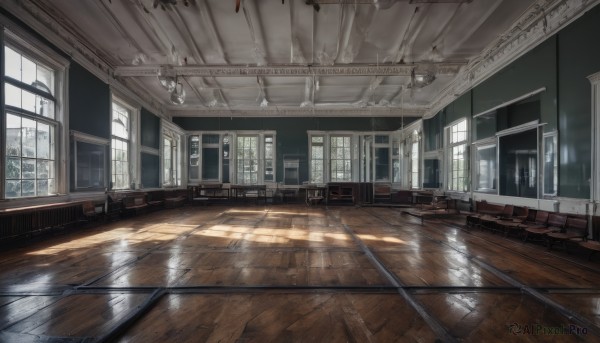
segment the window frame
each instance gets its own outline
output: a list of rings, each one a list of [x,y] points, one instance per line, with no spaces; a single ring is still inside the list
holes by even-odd
[[[412,133],[409,140],[410,148],[409,147],[410,155],[410,166],[409,170],[410,178],[410,189],[421,189],[422,186],[420,181],[422,177],[422,162],[423,160],[421,150],[422,148],[420,142],[421,140],[419,131],[415,129]],[[415,151],[417,156],[415,158]]]
[[[500,185],[500,177],[502,173],[500,169],[500,159],[499,157],[501,153],[500,138],[503,137],[521,133],[532,130],[536,130],[536,141],[537,145],[536,154],[537,161],[535,177],[537,190],[535,199],[539,199],[543,198],[542,194],[542,186],[540,183],[543,178],[543,167],[541,157],[540,155],[542,151],[543,124],[540,124],[539,120],[536,120],[516,126],[500,131],[496,133],[497,151],[497,169],[498,194],[501,196],[514,196],[510,195],[501,194]],[[521,198],[527,198],[526,196]]]
[[[309,182],[313,184],[324,184],[328,181],[327,174],[328,170],[326,160],[327,152],[327,139],[326,134],[322,134],[316,133],[312,135],[309,132],[308,136],[309,150]],[[316,180],[313,174],[315,170],[313,167],[313,161],[321,161],[321,180]],[[322,158],[313,158],[313,146],[320,146],[322,150]],[[323,142],[313,142],[313,137],[321,138]]]
[[[237,136],[248,136],[257,137],[258,143],[258,170],[257,183],[261,184],[276,182],[277,178],[277,140],[276,131],[272,130],[246,130],[234,131],[226,130],[224,131],[188,131],[185,136],[186,146],[185,163],[188,174],[186,179],[189,184],[212,183],[224,183],[224,161],[228,159],[228,168],[229,184],[238,184]],[[219,175],[218,179],[204,180],[202,174],[202,167],[204,163],[204,157],[202,151],[203,144],[202,139],[203,135],[219,135]],[[265,181],[266,164],[265,159],[265,137],[272,137],[273,157],[273,181]],[[198,136],[199,141],[198,162],[198,166],[192,166],[190,159],[191,149],[190,144],[192,136]],[[228,157],[224,157],[224,138],[229,137],[229,146]],[[198,178],[191,178],[190,168],[198,168]]]
[[[155,155],[159,155],[159,150],[141,146],[137,136],[139,131],[139,123],[140,107],[132,104],[136,103],[113,91],[111,95],[111,101],[110,108],[111,112],[110,119],[111,136],[110,149],[110,166],[109,189],[116,191],[123,191],[142,188],[141,179],[141,172],[139,166],[141,162],[141,152],[147,153]],[[127,162],[128,168],[127,172],[128,180],[124,188],[115,188],[113,178],[113,139],[124,141],[126,141],[128,146],[127,153]],[[125,140],[122,138],[114,135],[113,130],[114,103],[128,110],[129,114],[128,123],[129,127],[128,138]]]
[[[2,95],[0,119],[0,130],[6,132],[6,122],[8,113],[24,118],[33,120],[37,123],[51,126],[53,131],[53,139],[51,155],[55,159],[46,159],[52,162],[54,173],[54,190],[48,194],[14,197],[6,197],[6,175],[5,168],[0,168],[0,199],[5,199],[10,202],[26,201],[37,198],[48,199],[67,193],[69,188],[67,160],[69,139],[68,124],[68,108],[64,106],[66,98],[69,62],[46,44],[42,43],[28,32],[17,25],[11,25],[10,31],[4,24],[0,32],[0,39],[3,48],[8,47],[28,59],[52,72],[52,85],[54,93],[47,92],[5,75],[5,56],[3,52],[0,64],[0,81],[2,89]],[[54,102],[54,114],[53,118],[46,117],[40,114],[5,104],[5,84],[9,84],[21,89],[42,97],[48,98]],[[7,157],[6,144],[6,135],[2,135],[0,142],[0,157],[4,165]],[[0,21],[11,23],[4,17],[0,16]],[[35,156],[36,166],[39,159]],[[36,167],[36,181],[38,176]]]
[[[496,196],[499,192],[498,181],[499,170],[498,161],[498,152],[499,154],[498,145],[498,141],[496,137],[491,137],[493,138],[488,138],[478,141],[471,143],[472,148],[471,150],[473,155],[471,159],[473,163],[471,170],[475,174],[472,180],[471,188],[475,193],[496,194]],[[494,164],[493,179],[496,183],[492,182],[493,186],[492,188],[479,188],[479,161],[478,152],[481,150],[490,149],[495,148],[494,159]]]
[[[554,197],[558,196],[559,179],[559,175],[558,146],[559,148],[558,139],[558,131],[554,130],[555,131],[547,132],[543,133],[543,140],[541,148],[542,153],[541,154],[543,157],[541,173],[543,177],[538,178],[543,182],[541,188],[543,197]],[[546,140],[551,140],[554,146],[553,157],[554,162],[553,166],[552,181],[554,188],[554,192],[550,193],[546,193],[545,181],[546,183],[546,178],[550,177],[546,171],[546,167],[545,162],[547,158]],[[538,147],[538,151],[540,150]]]
[[[173,188],[182,186],[183,178],[183,153],[184,149],[183,144],[183,139],[184,135],[182,131],[175,126],[164,120],[161,120],[162,133],[161,137],[160,154],[161,175],[160,180],[162,187]],[[164,142],[167,139],[175,143],[175,146],[172,145],[171,152],[171,168],[170,172],[171,178],[170,180],[165,180],[165,167]]]
[[[355,151],[353,151],[353,137],[351,134],[333,133],[328,136],[329,146],[328,152],[330,157],[326,160],[329,166],[329,178],[330,182],[351,182],[355,179],[353,161],[353,155],[355,155]],[[341,159],[337,159],[332,158],[332,150],[335,146],[332,146],[332,138],[348,138],[348,147],[346,147],[344,143],[342,147],[344,149],[348,149],[348,155]],[[343,179],[333,178],[333,160],[338,161],[350,161],[349,178],[344,177]],[[348,172],[344,166],[343,171],[344,175]]]
[[[445,138],[445,150],[446,154],[445,173],[446,190],[450,192],[467,193],[470,189],[470,173],[469,142],[470,132],[469,127],[470,122],[466,116],[451,123],[444,128]],[[459,176],[461,169],[455,166],[462,161],[462,171],[463,177]],[[465,138],[461,140],[453,140],[454,136],[459,136],[461,135]],[[464,123],[465,131],[460,130],[460,126]],[[463,159],[455,159],[457,155],[462,155]],[[456,150],[460,150],[461,146],[464,151],[456,153]],[[458,185],[462,183],[462,188]]]

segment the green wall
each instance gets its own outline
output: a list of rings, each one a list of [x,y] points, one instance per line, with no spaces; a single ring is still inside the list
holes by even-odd
[[[145,153],[141,153],[141,183],[144,188],[160,188],[159,179],[159,174],[160,170],[159,165],[160,165],[159,156]]]
[[[472,90],[473,103],[472,114],[475,115],[536,90],[545,87],[546,91],[540,93],[541,109],[541,121],[546,123],[545,131],[553,131],[557,126],[557,74],[556,69],[557,61],[556,57],[557,39],[553,36],[500,71],[483,82]]]
[[[110,107],[111,101],[109,85],[102,81],[78,64],[72,61],[69,71],[69,129],[108,139],[111,137],[110,117]]]
[[[459,97],[445,108],[445,121],[443,126],[447,126],[452,123],[460,119],[465,118],[471,116],[472,110],[472,105],[471,92],[469,91]]]
[[[152,148],[156,149],[160,149],[160,118],[156,116],[145,108],[142,108],[141,113],[140,133],[141,137],[141,145]]]
[[[495,116],[498,121],[488,123],[490,127],[498,131],[537,119],[544,124],[544,132],[559,131],[559,196],[585,199],[590,197],[591,153],[591,86],[586,77],[600,70],[600,6],[596,6],[574,22],[471,90],[472,100],[471,115],[478,114],[543,87],[547,89],[537,95],[513,105],[498,109]],[[447,124],[457,118],[464,109],[468,108],[466,100],[461,97],[437,114],[446,117],[439,120]],[[486,127],[482,126],[480,130],[488,134]],[[424,130],[426,136],[432,129],[428,130]],[[426,143],[428,138],[424,137]]]
[[[442,110],[435,116],[431,118],[423,120],[423,134],[424,150],[425,152],[437,150],[443,148],[443,129],[445,121],[445,110]]]
[[[405,118],[403,123],[401,118],[347,118],[341,117],[315,118],[229,118],[207,117],[203,118],[181,117],[174,117],[173,122],[185,130],[192,131],[251,130],[276,130],[276,148],[277,160],[276,173],[277,181],[283,181],[283,155],[295,155],[301,158],[300,171],[300,182],[308,180],[308,139],[307,130],[314,130],[385,131],[393,131],[401,128],[403,124],[407,125],[415,120],[415,118]]]
[[[596,6],[581,18],[571,24],[558,34],[558,62],[559,95],[558,100],[559,122],[559,195],[567,197],[582,198],[590,198],[591,156],[591,84],[586,77],[600,70],[600,6]]]

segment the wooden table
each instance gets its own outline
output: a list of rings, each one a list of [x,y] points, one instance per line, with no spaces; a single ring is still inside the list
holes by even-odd
[[[252,198],[256,198],[257,201],[261,199],[261,197],[266,204],[266,185],[231,185],[230,188],[231,191],[230,196],[235,200]]]

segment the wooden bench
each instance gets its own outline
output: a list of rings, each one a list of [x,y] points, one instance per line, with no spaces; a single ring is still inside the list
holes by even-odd
[[[129,193],[125,195],[122,201],[123,206],[122,208],[123,214],[127,214],[132,213],[137,214],[145,209],[149,206],[147,202],[147,197],[146,193]]]
[[[164,194],[164,190],[154,190],[156,191],[151,191],[147,192],[147,198],[146,198],[149,208],[153,210],[156,210],[161,208],[164,207],[164,201],[165,203]]]
[[[466,220],[466,226],[476,226],[480,225],[481,219],[485,215],[493,217],[500,215],[505,208],[505,205],[487,203],[484,199],[483,201],[476,201],[475,206],[475,213],[467,215]]]
[[[547,222],[546,226],[540,226],[536,224],[528,225],[525,230],[523,241],[526,242],[529,236],[535,236],[545,240],[547,234],[554,232],[558,232],[563,230],[566,224],[567,220],[567,215],[560,213],[549,213]],[[542,210],[537,212],[543,212]]]
[[[589,250],[588,260],[590,260],[593,254],[597,252],[600,252],[600,242],[598,241],[591,241],[587,240],[589,241],[583,241],[579,242],[579,245],[584,248],[588,250]]]
[[[564,229],[559,232],[552,232],[547,234],[548,244],[548,248],[551,249],[554,243],[561,243],[565,251],[567,251],[569,241],[576,242],[585,240],[588,234],[588,221],[587,216],[568,216],[566,224]]]
[[[175,189],[173,190],[169,190],[165,191],[165,199],[164,197],[165,204],[165,208],[174,208],[184,206],[187,202],[188,199],[187,190],[183,189]]]

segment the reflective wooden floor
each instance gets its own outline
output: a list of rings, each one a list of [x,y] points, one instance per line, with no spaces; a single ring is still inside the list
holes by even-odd
[[[541,342],[600,342],[600,259],[589,261],[582,255],[547,250],[542,246],[463,227],[464,218],[428,220],[422,226],[419,219],[401,215],[399,210],[388,208],[280,206],[188,207],[158,212],[62,235],[0,252],[0,342],[87,342],[91,341],[152,342],[484,342],[508,341]]]

